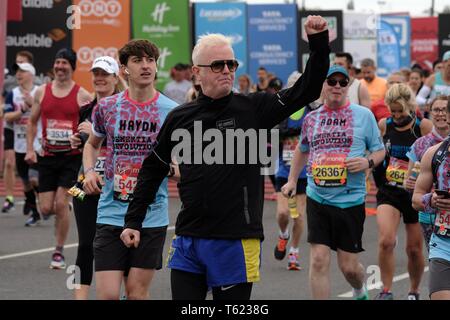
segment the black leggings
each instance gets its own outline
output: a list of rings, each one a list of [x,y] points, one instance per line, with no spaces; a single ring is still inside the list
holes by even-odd
[[[93,252],[93,245],[96,229],[97,209],[99,198],[99,196],[86,196],[82,202],[74,197],[73,202],[74,210],[78,232],[79,242],[77,254],[76,263],[80,270],[80,284],[85,285],[90,285],[92,281],[93,271],[93,261],[94,257]]]
[[[172,300],[205,300],[208,289],[206,281],[206,275],[187,272],[175,269],[171,269],[171,280]],[[241,283],[239,284],[212,288],[213,300],[250,300],[253,283]]]

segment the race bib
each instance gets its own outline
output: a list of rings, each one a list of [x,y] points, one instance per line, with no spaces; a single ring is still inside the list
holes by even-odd
[[[16,123],[14,128],[15,138],[16,139],[26,139],[27,128],[28,122],[28,118],[22,117]]]
[[[106,148],[102,147],[94,167],[94,170],[103,180],[104,176],[105,167],[106,153],[107,153]]]
[[[137,182],[137,178],[141,165],[131,163],[123,162],[117,164],[115,168],[114,177],[114,192],[113,196],[114,200],[125,202],[130,202],[133,198],[134,189]]]
[[[291,164],[294,154],[296,148],[299,140],[296,136],[292,138],[288,138],[283,142],[282,157],[283,163],[284,161],[287,166],[291,166]]]
[[[346,185],[347,181],[347,168],[345,165],[346,154],[325,153],[327,154],[320,154],[313,159],[312,168],[311,166],[313,178],[316,185],[322,187],[341,187]]]
[[[437,235],[442,236],[449,238],[450,238],[450,212],[446,211],[440,211],[436,216],[435,224],[435,228],[434,231]]]
[[[390,158],[389,164],[386,170],[386,178],[388,185],[400,187],[403,187],[403,182],[406,177],[408,169],[408,162],[394,158]]]
[[[46,138],[46,146],[49,151],[54,152],[65,152],[71,150],[69,137],[73,134],[72,127],[72,122],[70,121],[61,120],[47,119]]]

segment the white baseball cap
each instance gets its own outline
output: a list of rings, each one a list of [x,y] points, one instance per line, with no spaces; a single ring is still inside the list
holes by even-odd
[[[99,68],[105,71],[110,74],[113,74],[118,75],[119,73],[119,68],[118,64],[116,60],[109,56],[102,56],[95,59],[90,70],[94,70],[92,69]]]
[[[448,51],[446,51],[443,55],[442,61],[444,61],[444,62],[450,59],[450,50]]]
[[[28,63],[17,63],[13,65],[13,71],[15,71],[15,72],[20,69],[20,70],[30,72],[34,77],[36,73],[34,66],[32,64]]]

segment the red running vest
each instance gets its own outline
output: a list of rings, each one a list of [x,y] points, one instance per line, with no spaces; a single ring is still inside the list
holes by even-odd
[[[79,106],[77,100],[77,96],[80,86],[75,84],[67,96],[60,98],[53,95],[51,87],[53,83],[50,83],[45,86],[45,93],[41,105],[42,139],[42,143],[44,152],[44,156],[52,156],[60,154],[65,155],[73,155],[81,153],[78,149],[72,149],[70,145],[69,137],[77,131],[79,119]]]

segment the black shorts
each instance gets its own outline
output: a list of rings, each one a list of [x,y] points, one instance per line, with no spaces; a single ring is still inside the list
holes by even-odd
[[[438,258],[430,259],[429,264],[430,277],[429,280],[429,294],[431,297],[431,294],[439,291],[450,290],[450,261]]]
[[[19,177],[26,183],[28,183],[31,177],[32,178],[38,178],[38,167],[37,163],[30,165],[24,160],[26,154],[22,153],[17,153],[16,151],[15,155],[16,161],[16,166]]]
[[[340,250],[352,253],[358,253],[364,251],[362,247],[362,236],[364,227],[365,215],[365,205],[363,204],[343,209],[333,206],[321,204],[307,196],[306,213],[307,211],[308,242],[312,244],[320,244],[328,246],[335,251]]]
[[[297,188],[296,193],[297,195],[304,194],[306,193],[307,179],[305,178],[301,178],[303,179],[298,179],[297,184]],[[275,188],[276,192],[281,192],[281,190],[282,186],[288,182],[288,179],[286,178],[280,177],[276,177],[276,183]]]
[[[14,149],[14,132],[12,129],[4,128],[4,150],[10,150]]]
[[[70,155],[66,156],[60,155],[55,156],[38,157],[39,183],[39,192],[43,192],[56,191],[58,187],[71,188],[76,183],[80,166],[81,166],[81,155]]]
[[[412,197],[410,193],[405,190],[396,187],[392,187],[383,185],[383,186],[379,188],[376,197],[377,203],[377,207],[383,204],[389,205],[399,210],[403,218],[404,223],[407,224],[417,223],[419,221],[418,212],[412,206]]]
[[[140,242],[138,248],[127,248],[119,237],[124,228],[116,226],[101,224],[97,224],[96,234],[93,245],[94,251],[95,271],[103,271],[118,270],[125,271],[133,267],[147,269],[154,269],[158,270],[162,268],[162,255],[166,234],[167,226],[151,228],[142,228],[140,236]]]

